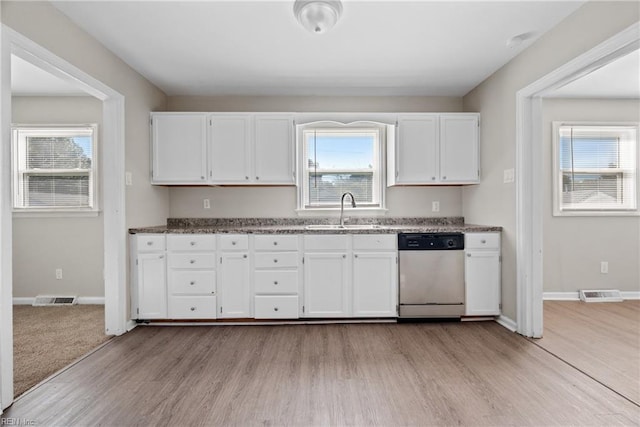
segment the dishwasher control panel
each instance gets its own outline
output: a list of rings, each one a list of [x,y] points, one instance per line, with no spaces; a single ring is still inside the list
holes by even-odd
[[[398,250],[464,250],[464,235],[461,233],[400,233],[398,236]]]

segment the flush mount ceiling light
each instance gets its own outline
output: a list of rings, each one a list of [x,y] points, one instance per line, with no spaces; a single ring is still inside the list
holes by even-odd
[[[304,28],[313,33],[318,34],[324,33],[333,27],[338,20],[342,12],[342,5],[340,0],[296,0],[293,7],[294,14],[296,18]]]

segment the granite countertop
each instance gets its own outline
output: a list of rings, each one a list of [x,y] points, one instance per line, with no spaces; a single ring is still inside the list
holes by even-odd
[[[307,225],[318,225],[337,224],[337,219],[333,218],[169,218],[166,225],[130,229],[128,233],[199,234],[228,233],[254,234],[395,234],[403,232],[427,233],[440,232],[500,232],[503,227],[481,225],[465,224],[463,217],[438,217],[436,218],[352,218],[344,223],[348,225],[377,225],[381,228],[352,228],[308,229]]]

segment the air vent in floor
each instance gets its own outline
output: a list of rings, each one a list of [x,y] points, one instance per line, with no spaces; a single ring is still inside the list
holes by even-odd
[[[41,295],[36,297],[33,303],[33,306],[47,306],[70,305],[75,305],[77,302],[77,296],[43,296]]]
[[[619,302],[624,301],[619,290],[579,290],[580,300],[586,302]]]

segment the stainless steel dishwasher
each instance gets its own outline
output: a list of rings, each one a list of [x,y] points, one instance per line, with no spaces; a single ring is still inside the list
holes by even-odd
[[[400,233],[398,237],[399,265],[399,318],[454,318],[464,315],[465,286],[464,277],[464,235],[460,233]]]

